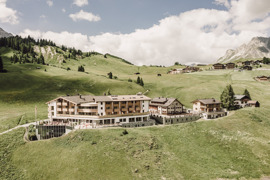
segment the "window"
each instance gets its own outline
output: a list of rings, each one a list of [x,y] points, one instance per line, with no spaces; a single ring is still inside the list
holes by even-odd
[[[106,109],[110,109],[110,107],[106,107]]]
[[[101,102],[101,105],[103,105],[103,102]]]
[[[101,107],[101,110],[103,110],[103,107]]]
[[[51,110],[54,110],[54,106],[51,106]]]

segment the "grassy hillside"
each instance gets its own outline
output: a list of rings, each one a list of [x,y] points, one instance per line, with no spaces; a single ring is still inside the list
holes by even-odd
[[[1,48],[0,51],[4,61],[4,66],[10,72],[0,74],[0,132],[23,123],[34,121],[34,106],[38,108],[38,119],[47,118],[47,109],[46,102],[61,95],[70,94],[86,94],[101,95],[109,90],[113,94],[133,94],[150,90],[147,95],[151,97],[161,96],[178,98],[187,108],[191,108],[191,101],[198,98],[219,98],[222,91],[227,84],[232,84],[236,94],[242,94],[247,87],[253,99],[260,101],[262,107],[257,109],[248,108],[233,112],[227,117],[211,121],[202,121],[171,126],[132,129],[128,129],[129,134],[121,137],[122,129],[83,130],[74,132],[64,137],[45,141],[25,143],[23,139],[24,130],[20,129],[5,135],[0,135],[0,179],[90,179],[148,179],[191,179],[244,178],[251,179],[270,174],[270,119],[270,101],[269,82],[257,82],[252,78],[259,75],[270,75],[270,71],[251,71],[235,72],[230,70],[212,71],[206,71],[188,74],[168,75],[166,71],[177,67],[140,67],[128,64],[118,58],[111,56],[96,55],[80,59],[70,59],[61,64],[54,59],[46,59],[52,66],[36,64],[11,64],[9,58],[15,52],[11,49]],[[128,82],[129,78],[133,80],[137,79],[136,72],[140,72],[143,79],[146,86],[142,87],[133,82]],[[110,79],[106,76],[109,71],[118,79]],[[78,72],[77,69],[81,65],[85,66],[85,72]],[[157,77],[157,73],[162,73],[161,77]],[[71,70],[67,71],[68,66]]]

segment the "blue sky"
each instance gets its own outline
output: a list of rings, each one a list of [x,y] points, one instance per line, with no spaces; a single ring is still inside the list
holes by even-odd
[[[168,16],[177,15],[183,12],[199,8],[209,8],[222,9],[223,7],[214,4],[212,0],[194,0],[190,1],[184,0],[89,0],[87,5],[79,7],[74,4],[72,0],[53,0],[53,5],[49,6],[45,0],[7,0],[7,6],[18,11],[19,13],[19,19],[20,23],[18,25],[14,26],[7,24],[0,24],[4,29],[18,35],[22,29],[38,29],[44,31],[52,31],[59,32],[67,30],[74,33],[78,32],[89,35],[96,35],[107,32],[118,33],[118,32],[125,33],[132,33],[135,29],[148,28],[155,24],[160,20]],[[92,13],[101,17],[101,20],[97,22],[90,22],[85,20],[74,22],[69,16],[69,15],[77,12],[81,10]],[[61,11],[65,8],[65,12]]]
[[[52,40],[60,45],[62,44],[80,49],[84,51],[97,51],[103,53],[108,53],[116,55],[126,59],[137,65],[149,64],[166,65],[170,65],[177,61],[181,63],[212,63],[225,54],[228,49],[232,49],[250,41],[254,36],[269,36],[270,28],[270,5],[269,0],[251,0],[0,0],[0,27],[9,32],[23,36],[31,36],[37,39],[40,38]]]

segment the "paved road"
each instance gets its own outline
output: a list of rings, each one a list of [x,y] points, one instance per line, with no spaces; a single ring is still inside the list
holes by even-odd
[[[37,122],[34,122],[30,123],[17,126],[6,131],[0,133],[0,135],[2,135],[12,131],[21,127],[27,127],[32,124],[35,125],[36,123]]]

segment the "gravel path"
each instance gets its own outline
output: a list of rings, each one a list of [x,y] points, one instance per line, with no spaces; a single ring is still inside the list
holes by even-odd
[[[31,123],[20,125],[10,129],[6,131],[0,133],[0,135],[2,135],[12,131],[19,128],[24,127],[28,127],[30,125],[34,125],[37,123],[35,122],[31,122]]]

